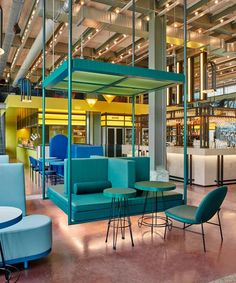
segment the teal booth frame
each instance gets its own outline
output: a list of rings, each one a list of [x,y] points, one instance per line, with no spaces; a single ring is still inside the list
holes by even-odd
[[[92,93],[99,94],[105,93],[112,94],[110,90],[120,91],[125,95],[132,96],[132,155],[135,156],[135,123],[134,119],[135,115],[135,96],[140,94],[152,92],[162,88],[169,87],[178,84],[184,84],[184,202],[187,203],[187,113],[187,88],[186,79],[187,53],[187,24],[186,20],[187,10],[187,1],[184,0],[184,74],[180,74],[157,70],[134,67],[134,46],[135,28],[134,11],[133,12],[133,54],[132,56],[133,66],[128,66],[81,59],[72,59],[72,7],[73,1],[69,0],[68,29],[68,60],[66,61],[47,77],[45,72],[46,62],[45,54],[46,48],[45,24],[46,22],[46,4],[43,0],[43,49],[42,72],[42,157],[43,161],[42,188],[42,195],[44,200],[46,198],[45,185],[45,115],[46,89],[60,89],[60,82],[67,82],[68,90],[68,161],[67,172],[68,200],[69,205],[68,214],[68,224],[77,224],[71,219],[72,205],[72,200],[71,171],[71,162],[72,156],[71,152],[72,136],[72,90],[75,91],[75,82],[78,87],[78,92],[91,93],[89,85],[94,85],[90,82],[81,80],[73,81],[73,72],[90,74],[89,76],[103,75],[105,79],[104,83],[99,86],[92,86],[94,89]],[[142,80],[145,82],[145,87],[141,87],[137,88],[125,83],[130,81],[130,79],[135,81]],[[87,91],[83,91],[85,84],[88,87]],[[135,8],[135,1],[133,1],[133,11]],[[117,80],[109,80],[113,77],[117,78]]]

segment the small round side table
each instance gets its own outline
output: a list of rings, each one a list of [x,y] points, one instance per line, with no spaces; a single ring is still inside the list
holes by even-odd
[[[0,206],[0,229],[6,228],[15,224],[22,220],[22,212],[19,208],[6,206]],[[11,272],[10,268],[14,268],[17,272],[18,270],[18,275],[15,281],[16,283],[19,278],[19,276],[20,274],[18,269],[10,265],[6,265],[4,255],[1,242],[0,240],[0,253],[2,262],[2,266],[0,269],[3,270],[4,270],[5,278],[7,283],[10,282],[11,276]]]
[[[131,222],[130,218],[129,211],[128,199],[136,196],[136,191],[135,189],[127,188],[108,188],[110,189],[105,189],[103,192],[104,196],[108,197],[112,199],[111,204],[110,212],[110,216],[109,218],[105,242],[107,243],[108,238],[109,234],[110,226],[112,226],[113,232],[113,249],[116,250],[117,236],[120,229],[121,233],[122,239],[125,239],[125,228],[129,228],[132,246],[134,246],[132,231]]]
[[[138,223],[139,227],[144,226],[151,227],[151,232],[153,235],[153,228],[156,227],[163,227],[165,228],[164,239],[165,239],[166,234],[166,230],[167,226],[170,230],[172,226],[172,222],[171,220],[161,216],[157,215],[158,207],[158,194],[161,193],[163,208],[165,211],[165,201],[163,195],[164,192],[170,191],[175,189],[176,185],[175,184],[170,182],[152,181],[141,181],[135,183],[135,188],[146,192],[146,195],[144,205],[143,214],[141,218],[139,218]],[[149,191],[150,192],[154,193],[155,198],[155,202],[152,208],[151,217],[150,215],[146,215],[146,211],[148,198]]]

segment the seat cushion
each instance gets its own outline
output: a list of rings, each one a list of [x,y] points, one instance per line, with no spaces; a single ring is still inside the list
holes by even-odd
[[[165,211],[166,215],[167,216],[175,220],[183,223],[192,224],[199,224],[196,220],[195,214],[197,209],[197,207],[188,205],[181,205],[169,209]]]
[[[85,222],[105,219],[109,218],[110,213],[110,209],[111,199],[107,197],[102,193],[95,193],[91,194],[84,194],[78,195],[72,194],[72,218],[76,221]],[[63,185],[56,185],[48,188],[47,195],[51,200],[67,214],[68,212],[68,195],[64,193]],[[182,204],[182,194],[174,192],[165,192],[164,195],[164,202],[163,204],[161,194],[158,194],[158,211],[162,211],[170,207]],[[145,200],[145,194],[138,197],[134,197],[129,199],[129,211],[130,215],[142,214]],[[155,198],[151,192],[148,196],[147,212],[152,212],[153,205]]]
[[[25,217],[18,223],[9,227],[0,230],[0,237],[3,248],[5,259],[7,262],[12,263],[21,262],[33,259],[39,258],[40,255],[44,255],[48,253],[51,249],[52,243],[52,225],[51,220],[48,216],[42,215],[30,215]]]

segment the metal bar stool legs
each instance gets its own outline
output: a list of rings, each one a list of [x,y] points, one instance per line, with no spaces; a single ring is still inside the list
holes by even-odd
[[[122,239],[125,239],[125,228],[129,228],[130,235],[131,241],[132,246],[134,246],[131,223],[128,206],[128,199],[126,198],[112,198],[110,212],[110,217],[108,223],[106,237],[105,242],[107,243],[109,235],[110,229],[111,228],[112,228],[113,242],[113,249],[116,250],[117,241],[119,232],[120,229]]]

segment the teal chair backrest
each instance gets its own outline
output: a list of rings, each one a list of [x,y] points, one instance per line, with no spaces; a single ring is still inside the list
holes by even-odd
[[[26,214],[25,193],[25,188],[24,169],[23,164],[19,163],[12,163],[8,164],[0,164],[0,206],[13,206],[18,208],[22,210],[24,216]]]
[[[108,179],[108,159],[106,158],[80,158],[76,159],[72,159],[71,173],[72,185],[72,189],[75,183],[86,182],[107,181]],[[64,177],[64,192],[67,193],[67,171],[68,161],[66,158],[65,162]]]
[[[121,159],[131,160],[135,162],[135,180],[136,182],[141,181],[145,181],[150,180],[150,158],[148,157],[126,157]]]
[[[0,163],[9,163],[9,156],[7,155],[0,155]]]
[[[227,192],[227,188],[226,186],[222,186],[210,192],[204,197],[196,211],[196,212],[195,216],[197,221],[200,223],[202,222],[203,223],[211,219],[216,213],[219,209],[221,205],[225,198]]]

